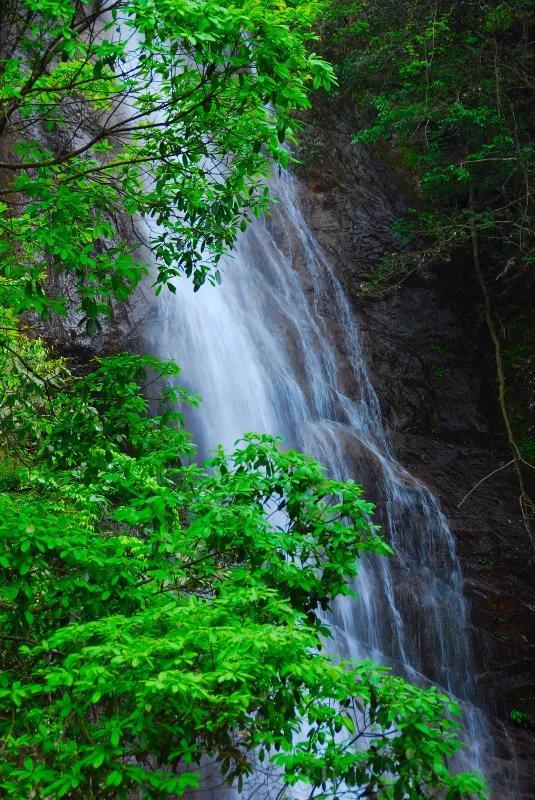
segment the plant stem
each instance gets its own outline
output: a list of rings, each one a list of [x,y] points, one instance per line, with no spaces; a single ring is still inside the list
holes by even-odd
[[[475,270],[484,301],[484,312],[485,320],[490,337],[493,343],[498,387],[499,404],[509,446],[514,457],[514,467],[517,474],[520,491],[519,499],[523,521],[534,549],[535,544],[531,531],[528,511],[534,507],[526,491],[521,466],[524,461],[515,438],[506,401],[506,382],[501,345],[493,318],[491,298],[481,265],[478,236],[474,218],[474,193],[473,184],[470,183],[469,191],[470,225],[470,229],[472,248],[472,257]]]

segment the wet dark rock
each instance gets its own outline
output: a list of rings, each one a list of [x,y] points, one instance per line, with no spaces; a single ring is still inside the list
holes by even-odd
[[[535,600],[533,588],[535,553],[521,518],[515,474],[510,467],[498,472],[462,501],[478,482],[510,460],[497,407],[489,343],[477,307],[479,299],[469,275],[470,265],[454,264],[430,276],[413,276],[397,289],[379,297],[360,292],[384,252],[399,245],[392,233],[392,223],[405,209],[404,194],[411,189],[408,179],[397,169],[394,156],[377,155],[367,146],[349,144],[359,122],[351,111],[332,100],[321,102],[308,121],[299,174],[303,205],[312,228],[350,298],[361,327],[369,369],[399,461],[437,495],[455,536],[470,605],[480,702],[489,712],[496,745],[491,771],[497,786],[495,798],[512,797],[531,800],[535,797],[535,731],[513,722],[510,714],[516,709],[532,715],[535,711]]]
[[[52,297],[67,297],[67,311],[65,315],[53,314],[43,319],[34,314],[27,314],[26,320],[34,334],[43,338],[55,353],[69,358],[74,367],[83,368],[93,357],[113,354],[120,352],[137,352],[140,348],[142,330],[147,323],[154,308],[154,296],[148,287],[141,285],[125,303],[112,302],[109,315],[100,320],[101,330],[93,335],[87,335],[82,315],[77,309],[79,300],[68,276],[51,275],[47,281],[48,285],[47,290]]]

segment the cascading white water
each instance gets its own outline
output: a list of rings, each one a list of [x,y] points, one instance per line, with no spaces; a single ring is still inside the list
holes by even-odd
[[[196,294],[187,280],[177,280],[177,295],[162,294],[157,323],[148,334],[148,347],[159,356],[176,360],[183,367],[182,384],[202,396],[202,411],[188,419],[203,457],[219,442],[229,448],[246,430],[282,434],[287,445],[308,452],[320,460],[334,477],[358,479],[378,503],[378,514],[397,555],[393,558],[372,559],[364,564],[357,581],[358,600],[344,598],[337,603],[333,613],[334,646],[343,656],[369,657],[418,682],[434,681],[462,701],[467,743],[463,766],[484,770],[484,754],[489,738],[484,715],[472,705],[475,692],[467,607],[452,535],[432,493],[397,463],[386,438],[377,398],[368,376],[356,322],[341,287],[299,209],[295,181],[287,172],[273,178],[272,193],[280,199],[271,218],[256,221],[240,239],[236,251],[226,261],[222,286],[205,286]]]

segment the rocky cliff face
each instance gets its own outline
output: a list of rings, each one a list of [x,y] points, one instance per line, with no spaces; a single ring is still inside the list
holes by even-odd
[[[493,771],[501,785],[498,797],[511,796],[529,800],[535,797],[535,742],[533,729],[512,722],[512,710],[535,714],[535,600],[533,590],[534,551],[521,517],[515,476],[510,467],[499,471],[466,497],[478,482],[511,459],[504,444],[486,330],[477,308],[480,301],[471,279],[469,265],[454,264],[425,278],[417,275],[383,297],[363,295],[359,289],[392,241],[392,222],[403,211],[408,185],[396,168],[394,156],[379,158],[368,147],[349,144],[358,121],[333,102],[323,102],[309,118],[302,148],[302,201],[315,234],[332,262],[351,300],[362,330],[372,378],[400,461],[437,494],[455,535],[470,603],[481,703],[487,707],[494,727],[496,746]]]
[[[94,356],[102,356],[124,351],[136,352],[140,348],[141,334],[155,305],[155,298],[148,285],[139,286],[132,297],[124,302],[111,304],[110,315],[101,321],[101,330],[96,335],[86,335],[81,313],[77,310],[78,302],[75,289],[69,276],[50,274],[47,279],[47,290],[52,297],[62,297],[67,299],[66,306],[67,311],[64,316],[54,315],[47,319],[43,319],[33,314],[28,314],[27,319],[33,332],[44,340],[55,353],[69,358],[75,369],[77,365],[83,370]]]

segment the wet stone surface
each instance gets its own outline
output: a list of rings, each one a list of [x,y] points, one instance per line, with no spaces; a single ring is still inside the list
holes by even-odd
[[[383,253],[395,244],[390,225],[405,207],[402,188],[407,194],[408,182],[395,168],[395,156],[377,157],[367,146],[349,144],[358,121],[329,102],[316,109],[309,119],[303,150],[304,166],[299,168],[303,206],[312,229],[349,296],[361,327],[369,370],[400,463],[435,492],[455,536],[470,606],[479,695],[491,718],[496,746],[490,771],[499,786],[495,798],[535,798],[535,730],[513,722],[514,710],[535,715],[535,594],[533,586],[535,555],[521,518],[514,472],[507,468],[488,479],[458,507],[467,493],[483,478],[509,460],[496,403],[489,348],[482,320],[474,310],[477,300],[469,281],[461,285],[467,265],[448,265],[447,273],[413,278],[383,297],[364,295],[359,291]]]

